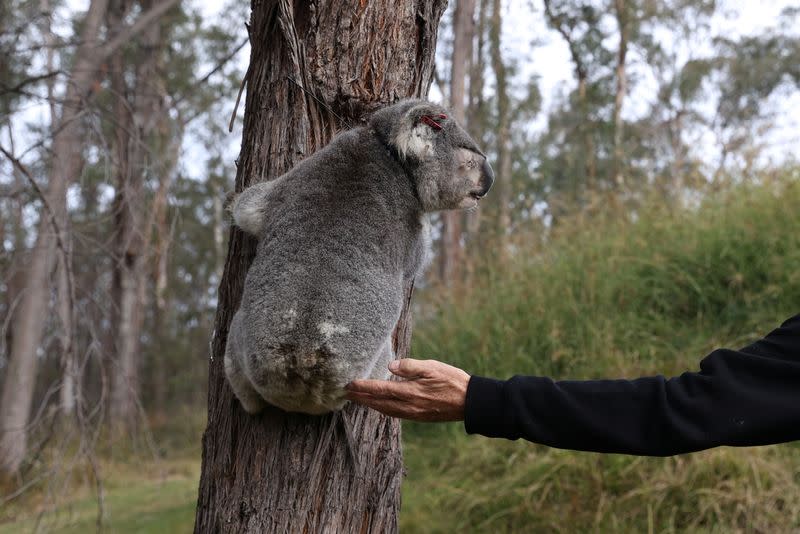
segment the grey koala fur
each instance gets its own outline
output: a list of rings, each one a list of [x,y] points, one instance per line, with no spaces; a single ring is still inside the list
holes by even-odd
[[[259,239],[256,255],[246,277],[241,303],[230,326],[224,364],[230,385],[246,411],[257,414],[269,403],[287,411],[321,414],[341,408],[346,403],[344,385],[357,378],[387,378],[387,365],[394,357],[391,338],[403,306],[405,287],[423,270],[430,243],[425,212],[473,207],[491,186],[494,177],[488,161],[467,133],[440,107],[424,101],[407,100],[375,112],[366,125],[338,134],[329,144],[274,181],[252,185],[235,198],[232,211],[236,225]]]

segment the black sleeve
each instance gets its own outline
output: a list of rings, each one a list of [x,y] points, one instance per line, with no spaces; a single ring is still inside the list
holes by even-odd
[[[553,447],[589,451],[659,456],[685,453],[722,445],[745,446],[770,444],[800,440],[800,314],[790,319],[764,338],[738,351],[723,349],[713,351],[700,364],[700,372],[686,373],[670,379],[659,376],[627,380],[554,381],[548,378],[517,376],[505,381],[473,376],[468,385],[465,410],[465,428],[467,432],[510,439],[521,438]]]

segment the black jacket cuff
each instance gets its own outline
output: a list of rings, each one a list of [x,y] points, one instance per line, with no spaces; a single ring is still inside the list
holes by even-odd
[[[468,384],[465,402],[464,425],[467,434],[480,434],[490,437],[505,437],[511,439],[516,439],[512,414],[504,408],[505,400],[504,388],[506,383],[502,381],[478,376],[472,376]]]

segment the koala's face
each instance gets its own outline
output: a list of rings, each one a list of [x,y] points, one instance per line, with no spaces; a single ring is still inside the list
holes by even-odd
[[[473,208],[488,192],[494,182],[494,173],[485,156],[468,148],[460,148],[455,151],[453,159],[453,168],[450,180],[440,181],[440,196],[444,204],[443,209],[451,207],[458,208]]]
[[[417,193],[426,211],[472,208],[476,206],[481,198],[487,194],[494,180],[494,173],[485,156],[473,140],[448,114],[443,108],[426,102],[412,101],[400,103],[383,111],[384,120],[394,120],[388,139],[411,170],[416,181]]]

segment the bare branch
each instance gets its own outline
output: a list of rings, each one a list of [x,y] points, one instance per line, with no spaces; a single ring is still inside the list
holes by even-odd
[[[0,94],[8,94],[13,93],[26,94],[21,90],[26,86],[44,80],[51,78],[63,73],[63,70],[58,69],[28,78],[20,82],[14,86],[9,86],[0,80],[0,88],[2,91]]]
[[[163,0],[146,12],[139,16],[135,23],[121,30],[111,39],[103,45],[99,52],[99,57],[101,61],[106,59],[116,52],[119,48],[148,26],[156,21],[165,13],[173,7],[179,4],[180,0]]]
[[[245,45],[249,43],[249,38],[243,40],[228,54],[219,61],[206,75],[192,83],[191,87],[196,87],[203,84],[207,81],[226,64],[237,55],[239,51],[243,49]],[[186,100],[190,96],[186,93],[173,100],[172,105],[176,106]],[[194,119],[193,115],[189,120]]]
[[[10,153],[2,146],[0,146],[0,152],[11,162],[14,167],[22,173],[29,182],[42,201],[44,208],[48,215],[55,234],[61,248],[63,249],[63,243],[61,240],[61,235],[59,226],[54,212],[49,204],[43,191],[22,162]]]

